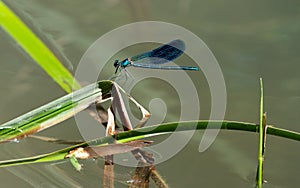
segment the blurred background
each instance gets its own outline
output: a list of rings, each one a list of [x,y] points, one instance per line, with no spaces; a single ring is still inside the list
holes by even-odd
[[[259,77],[264,78],[265,108],[268,124],[299,132],[300,89],[299,64],[300,36],[300,2],[295,0],[281,1],[243,1],[231,0],[227,1],[169,0],[162,1],[156,0],[137,1],[133,0],[108,0],[94,1],[74,0],[70,1],[46,0],[16,0],[13,2],[5,1],[37,34],[53,50],[58,54],[70,71],[74,72],[82,56],[94,41],[106,33],[120,26],[139,21],[160,21],[172,23],[184,27],[195,34],[204,41],[219,62],[226,83],[227,95],[227,106],[225,119],[230,120],[259,123]],[[172,187],[254,187],[256,173],[258,134],[234,131],[221,131],[213,145],[205,152],[199,154],[198,149],[203,131],[197,131],[188,145],[173,158],[157,166],[158,170]],[[65,94],[63,90],[50,78],[35,63],[4,31],[0,29],[0,97],[0,122],[3,123]],[[4,187],[101,187],[102,160],[94,161],[84,161],[84,170],[80,173],[76,172],[68,162],[53,164],[39,164],[6,168],[0,169],[0,179]],[[300,183],[298,176],[300,165],[298,161],[300,153],[299,143],[278,137],[268,136],[265,163],[265,178],[268,182],[264,187],[297,187]],[[164,122],[177,121],[180,109],[178,96],[172,87],[166,83],[154,79],[144,81],[135,85],[131,93],[144,107],[149,108],[149,101],[154,98],[160,98],[167,106],[161,118]],[[11,143],[0,145],[1,151],[0,160],[37,155],[65,147],[24,138],[20,143]],[[204,75],[195,72],[189,74],[196,86],[201,104],[199,119],[208,119],[210,112],[210,93]],[[67,139],[81,139],[73,118],[39,134]],[[107,79],[114,73],[113,58],[123,59],[158,46],[152,45],[136,45],[117,53],[107,65],[102,79]],[[120,179],[126,179],[133,170],[117,166],[116,171],[120,173]],[[152,113],[159,114],[159,109],[152,108]],[[119,183],[117,187],[127,187]],[[157,141],[164,139],[160,136]]]

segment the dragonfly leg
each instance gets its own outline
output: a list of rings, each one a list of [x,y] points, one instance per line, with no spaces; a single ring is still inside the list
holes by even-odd
[[[128,77],[132,79],[134,79],[134,77],[128,72],[126,68],[123,68],[124,72],[125,70],[126,81]]]

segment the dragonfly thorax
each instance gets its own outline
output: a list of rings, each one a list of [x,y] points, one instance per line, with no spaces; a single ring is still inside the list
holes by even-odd
[[[127,58],[122,61],[120,63],[119,60],[115,60],[114,65],[114,66],[116,69],[115,74],[117,72],[119,68],[125,68],[133,63],[131,62],[130,58]]]
[[[127,58],[121,62],[120,65],[120,66],[124,68],[131,64],[131,62],[129,58]]]

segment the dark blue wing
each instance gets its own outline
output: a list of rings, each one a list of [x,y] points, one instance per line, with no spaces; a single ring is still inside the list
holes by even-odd
[[[181,55],[185,49],[185,45],[183,41],[179,39],[172,41],[171,42],[161,46],[151,51],[147,52],[131,57],[131,60],[136,64],[161,64],[166,63],[170,61],[172,61]]]

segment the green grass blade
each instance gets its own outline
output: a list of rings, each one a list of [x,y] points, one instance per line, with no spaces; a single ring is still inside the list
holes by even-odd
[[[96,100],[100,100],[102,96],[110,92],[112,84],[112,81],[99,81],[98,83],[89,85],[83,88],[72,93],[62,97],[47,104],[14,119],[0,126],[0,143],[9,141],[15,139],[19,139],[30,134],[32,134],[50,127],[63,121],[73,116],[77,113],[85,109],[95,102]]]
[[[263,125],[263,85],[262,78],[260,78],[260,110],[259,117],[260,115],[259,132],[259,137],[258,162],[257,177],[256,179],[257,187],[260,188],[262,187],[263,179],[263,145],[263,132],[264,134]]]
[[[192,130],[219,129],[220,122],[222,124],[221,129],[230,130],[236,130],[252,132],[258,132],[258,125],[253,123],[230,121],[188,121],[184,122],[175,122],[162,124],[160,125],[150,126],[126,132],[122,132],[114,137],[120,142],[126,142],[144,138],[148,138],[162,134],[168,134],[173,132],[184,131]],[[61,150],[46,154],[27,158],[4,161],[0,161],[0,167],[12,166],[24,164],[36,163],[47,162],[51,162],[59,160],[63,160],[70,150],[72,150],[78,147],[93,146],[97,146],[112,143],[114,138],[110,137],[105,137],[77,145],[72,146]],[[267,133],[273,135],[288,138],[294,140],[300,141],[300,133],[290,131],[269,126],[268,127]]]
[[[16,16],[12,10],[1,1],[0,2],[0,25],[25,51],[25,52],[29,54],[31,58],[37,62],[54,80],[56,82],[67,92],[70,93],[74,89],[79,89],[80,87],[79,83],[75,80],[70,72],[62,65],[58,59],[49,49],[22,21],[17,15]]]

